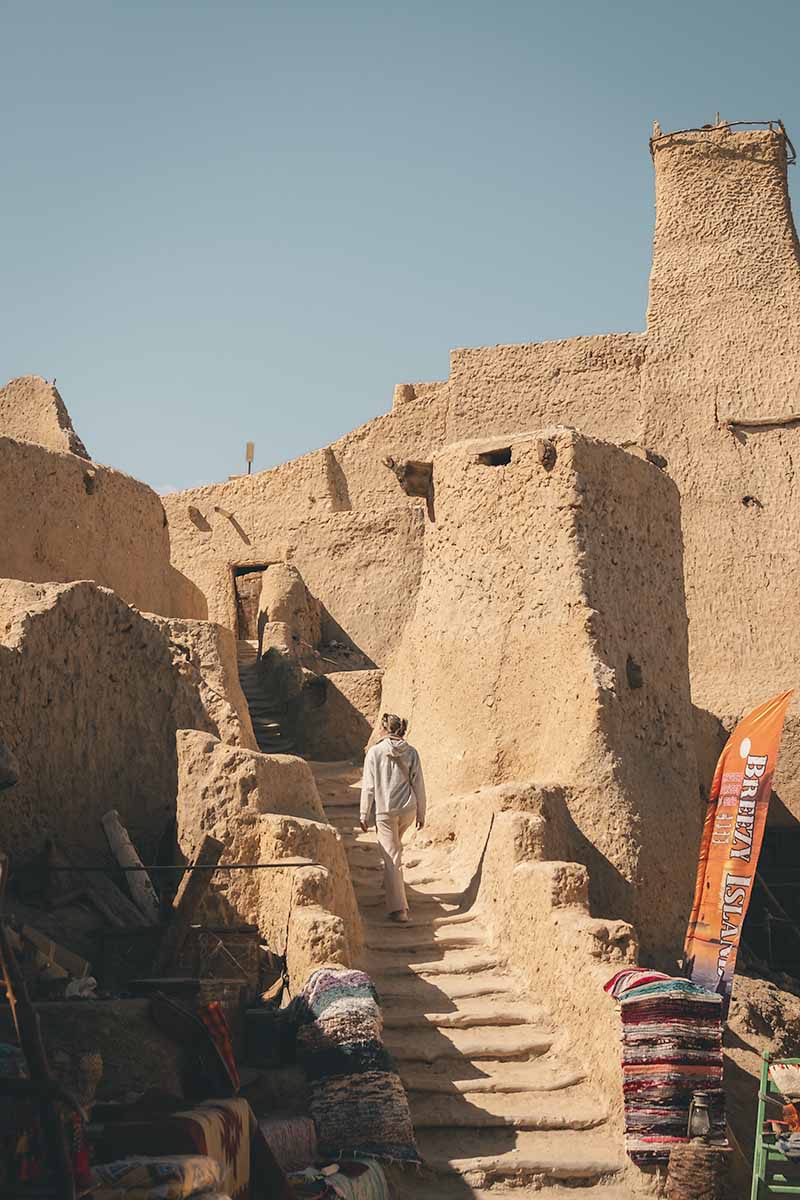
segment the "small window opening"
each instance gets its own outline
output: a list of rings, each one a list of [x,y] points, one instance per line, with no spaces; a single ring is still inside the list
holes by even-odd
[[[746,507],[762,508],[763,506],[760,500],[756,497],[749,495],[742,496],[742,504]]]
[[[477,461],[484,465],[495,467],[509,465],[512,459],[512,451],[511,447],[507,447],[499,449],[488,451],[478,454]]]
[[[628,655],[626,665],[626,674],[628,685],[631,689],[637,689],[643,687],[643,675],[642,668],[631,655]]]

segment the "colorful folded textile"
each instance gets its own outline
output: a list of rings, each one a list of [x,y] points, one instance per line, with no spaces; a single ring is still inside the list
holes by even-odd
[[[297,1003],[298,1049],[311,1087],[311,1113],[317,1126],[320,1155],[338,1158],[365,1156],[392,1161],[419,1163],[406,1094],[392,1060],[382,1043],[382,1018],[377,994],[368,974],[347,968],[323,968],[313,973]]]
[[[671,1147],[688,1141],[689,1108],[695,1091],[709,1092],[711,1099],[712,1142],[725,1146],[725,1116],[722,1083],[722,997],[684,979],[674,979],[656,972],[625,970],[609,981],[605,990],[619,998],[621,1011],[626,1144],[628,1155],[639,1164],[667,1161]]]
[[[643,984],[667,979],[670,977],[660,972],[638,968],[626,968],[616,973],[604,986],[604,990],[614,998],[619,999],[628,991]]]
[[[185,1111],[173,1113],[148,1121],[110,1123],[104,1131],[101,1152],[116,1159],[131,1156],[172,1154],[177,1150],[189,1155],[206,1155],[219,1164],[221,1190],[233,1200],[257,1200],[265,1189],[271,1200],[290,1195],[286,1179],[264,1139],[248,1102],[241,1098],[205,1102]]]
[[[192,1141],[203,1148],[203,1152],[217,1161],[222,1166],[221,1189],[229,1194],[234,1200],[246,1200],[250,1195],[250,1157],[251,1127],[255,1119],[248,1102],[242,1099],[225,1099],[196,1105],[191,1110],[174,1114],[171,1120],[193,1126],[191,1133]]]
[[[206,1027],[228,1069],[233,1087],[238,1092],[240,1085],[240,1077],[234,1054],[230,1028],[223,1007],[219,1001],[213,1001],[198,1008],[198,1016]]]
[[[339,1161],[338,1169],[334,1174],[324,1175],[321,1170],[310,1168],[302,1172],[290,1175],[290,1184],[297,1200],[390,1200],[391,1193],[383,1169],[375,1159],[360,1159]]]
[[[210,1157],[193,1156],[173,1157],[131,1159],[98,1166],[92,1169],[92,1200],[184,1200],[204,1191],[219,1191],[222,1183],[222,1167]]]
[[[279,1166],[286,1172],[300,1170],[314,1162],[317,1156],[317,1134],[314,1122],[311,1118],[303,1116],[272,1116],[259,1119],[259,1127]]]
[[[362,1160],[341,1164],[339,1172],[329,1177],[328,1182],[335,1195],[344,1200],[390,1200],[390,1193],[386,1177],[381,1164],[373,1159],[365,1161]]]

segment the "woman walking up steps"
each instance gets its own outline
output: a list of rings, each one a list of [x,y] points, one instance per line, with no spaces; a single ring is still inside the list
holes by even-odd
[[[387,913],[390,919],[403,923],[408,922],[409,916],[403,876],[402,837],[414,822],[417,829],[422,829],[425,823],[426,795],[419,754],[405,739],[407,721],[394,714],[384,714],[381,719],[382,739],[368,750],[364,764],[360,812],[360,826],[365,833],[374,822],[384,865],[384,883]]]

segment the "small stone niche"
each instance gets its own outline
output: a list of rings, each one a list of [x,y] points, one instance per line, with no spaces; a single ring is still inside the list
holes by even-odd
[[[477,456],[477,462],[483,465],[494,467],[505,466],[509,465],[512,460],[512,447],[504,447],[479,453]]]

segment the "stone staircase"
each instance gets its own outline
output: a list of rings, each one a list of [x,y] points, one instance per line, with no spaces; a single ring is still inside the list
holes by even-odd
[[[296,753],[295,742],[290,730],[286,706],[270,697],[264,685],[263,678],[258,666],[258,642],[240,639],[237,643],[237,657],[239,678],[248,706],[258,747],[263,753]]]
[[[363,835],[358,825],[358,773],[348,764],[312,764],[327,816],[343,837],[364,925],[366,947],[359,965],[372,976],[383,1002],[385,1043],[395,1058],[407,1092],[424,1167],[421,1173],[398,1172],[395,1181],[400,1197],[431,1198],[538,1195],[544,1200],[590,1190],[600,1200],[629,1200],[635,1194],[617,1178],[623,1167],[622,1142],[606,1127],[605,1104],[581,1071],[579,1047],[570,1047],[550,1008],[525,990],[490,943],[478,908],[461,910],[462,897],[447,879],[437,877],[435,853],[414,847],[406,852],[406,877],[412,914],[409,925],[395,925],[384,918],[381,869],[374,831]]]

